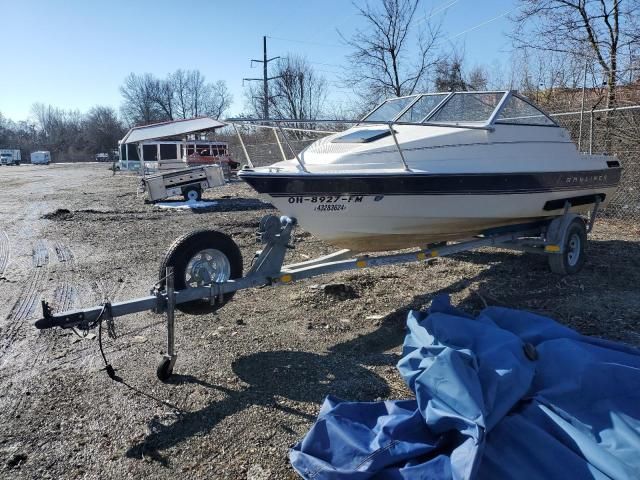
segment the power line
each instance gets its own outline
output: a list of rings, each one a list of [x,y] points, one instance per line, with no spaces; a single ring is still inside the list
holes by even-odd
[[[308,60],[305,55],[305,61],[308,63],[326,66],[334,67],[338,68],[342,68],[344,67],[343,65],[328,63],[319,62]],[[288,59],[291,57],[284,57],[282,58]]]
[[[317,42],[308,41],[304,40],[293,39],[278,37],[269,36],[268,38],[282,41],[298,43],[316,45],[321,46],[325,46],[339,48],[344,48],[345,46],[346,45],[329,44]]]
[[[309,63],[321,65],[334,67],[339,68],[343,68],[344,66],[342,65],[327,63],[311,61],[308,61]]]
[[[499,15],[474,26],[450,37],[447,39],[451,40],[465,34],[475,30],[481,27],[501,18],[507,15],[520,7],[516,7],[504,12]]]
[[[416,21],[411,25],[414,26],[418,25],[429,20],[440,13],[445,11],[460,1],[458,0],[454,0],[449,3],[448,4],[435,9],[436,10],[431,11],[429,15]]]

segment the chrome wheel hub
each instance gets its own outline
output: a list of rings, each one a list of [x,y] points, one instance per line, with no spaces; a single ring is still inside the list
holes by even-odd
[[[230,262],[226,255],[222,252],[216,249],[207,249],[198,252],[190,259],[185,270],[185,284],[189,287],[201,287],[216,282],[223,282],[229,280],[230,276]]]
[[[568,248],[567,255],[567,263],[571,266],[575,266],[578,262],[580,254],[581,245],[581,241],[580,236],[574,233],[570,236],[569,241],[567,247]]]

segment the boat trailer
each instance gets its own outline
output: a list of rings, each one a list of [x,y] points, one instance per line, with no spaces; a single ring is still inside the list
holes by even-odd
[[[584,249],[587,235],[593,227],[599,203],[596,198],[595,206],[587,219],[569,211],[570,205],[566,203],[563,215],[551,219],[529,224],[499,228],[468,240],[435,246],[410,252],[371,256],[354,254],[346,249],[305,262],[284,265],[285,254],[291,247],[292,233],[297,221],[293,218],[269,215],[261,218],[257,235],[264,248],[256,253],[251,268],[242,276],[242,257],[236,243],[224,233],[213,230],[201,230],[190,233],[176,240],[167,252],[160,268],[159,280],[148,296],[120,302],[108,303],[90,308],[54,313],[46,301],[42,301],[43,317],[34,323],[39,330],[57,327],[87,330],[102,326],[102,321],[112,322],[115,317],[146,311],[167,315],[167,349],[157,369],[157,376],[162,381],[168,380],[172,373],[177,356],[175,348],[175,309],[192,314],[204,314],[214,312],[230,299],[236,291],[270,285],[280,285],[321,275],[351,270],[413,262],[420,262],[485,247],[497,247],[547,255],[552,272],[565,275],[577,273],[584,262]],[[111,377],[115,377],[114,369],[105,361],[106,369]]]

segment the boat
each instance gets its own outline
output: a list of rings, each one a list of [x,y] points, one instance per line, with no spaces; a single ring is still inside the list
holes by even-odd
[[[609,202],[620,180],[621,168],[615,157],[580,153],[571,139],[570,134],[530,100],[515,91],[428,93],[388,99],[350,128],[317,140],[293,158],[263,167],[246,167],[237,174],[284,215],[295,219],[300,226],[315,236],[337,247],[359,252],[396,250],[473,237],[501,228],[548,220],[567,212],[582,213]]]

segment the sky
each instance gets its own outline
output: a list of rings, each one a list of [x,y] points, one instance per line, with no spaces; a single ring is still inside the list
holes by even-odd
[[[118,109],[121,102],[119,87],[130,72],[141,74],[149,72],[161,77],[178,69],[199,69],[209,81],[225,80],[234,100],[228,115],[237,115],[245,110],[243,77],[262,77],[261,64],[250,67],[250,59],[262,59],[262,35],[268,36],[268,57],[295,54],[305,55],[313,67],[328,81],[329,101],[335,104],[348,101],[354,95],[338,81],[350,49],[341,42],[337,29],[347,36],[363,24],[350,0],[180,0],[108,0],[0,0],[0,16],[3,20],[0,41],[0,113],[15,121],[28,119],[33,102],[40,102],[62,108],[86,111],[96,105],[107,105]],[[484,64],[489,66],[508,62],[510,42],[505,34],[511,28],[507,16],[515,11],[518,0],[423,0],[415,21],[422,22],[425,17],[442,24],[445,43],[463,51],[468,65]]]

